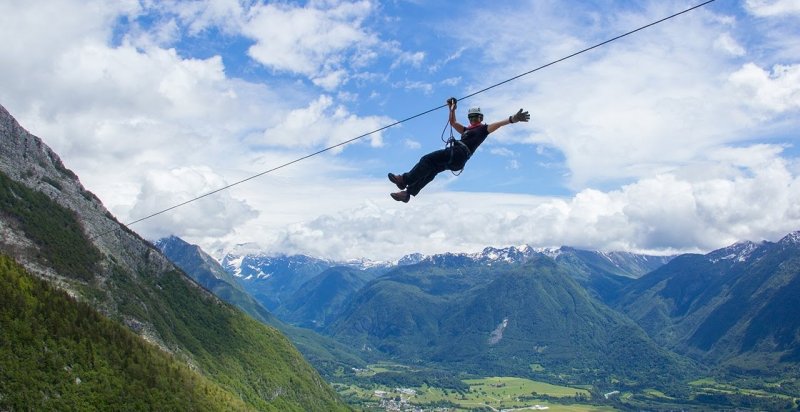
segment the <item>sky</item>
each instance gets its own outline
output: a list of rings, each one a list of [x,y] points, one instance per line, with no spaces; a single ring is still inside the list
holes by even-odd
[[[740,241],[775,241],[800,227],[800,0],[720,0],[615,41],[492,88],[482,90],[702,2],[666,0],[388,1],[132,0],[2,0],[0,8],[0,102],[27,130],[43,139],[122,223],[129,223],[235,183],[239,184],[130,226],[149,241],[173,234],[218,256],[237,247],[269,254],[302,254],[331,259],[395,260],[409,253],[477,252],[488,246],[575,247],[594,250],[663,254],[710,251]],[[397,190],[385,175],[406,172],[426,153],[442,148],[449,133],[445,100],[479,93],[458,102],[457,117],[465,125],[467,108],[480,107],[488,123],[505,119],[524,107],[532,121],[502,127],[490,135],[459,176],[445,171],[408,203],[395,202],[388,194]],[[351,143],[304,158],[354,138]]]

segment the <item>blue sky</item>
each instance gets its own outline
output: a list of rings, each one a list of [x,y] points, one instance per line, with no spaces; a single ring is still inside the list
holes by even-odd
[[[478,251],[487,246],[576,247],[653,253],[702,252],[743,240],[775,240],[800,227],[800,168],[797,145],[800,135],[800,3],[796,0],[718,0],[694,11],[459,102],[458,116],[464,122],[467,107],[481,106],[488,122],[504,119],[522,107],[531,113],[531,122],[506,126],[489,136],[459,177],[444,172],[407,205],[392,201],[386,172],[407,172],[421,156],[444,145],[440,139],[447,116],[444,108],[131,226],[148,239],[174,234],[217,254],[241,244],[270,253],[300,253],[329,258],[395,259],[412,252]],[[275,2],[224,0],[172,1],[11,0],[0,3],[0,37],[0,67],[0,101],[22,125],[48,143],[122,222],[129,222],[440,105],[450,96],[462,97],[699,3],[682,1],[506,1],[502,2],[342,1]]]

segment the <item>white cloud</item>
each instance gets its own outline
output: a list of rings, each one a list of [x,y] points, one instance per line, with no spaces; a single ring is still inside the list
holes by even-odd
[[[531,112],[532,122],[525,127],[510,128],[492,137],[499,144],[522,143],[551,146],[564,154],[566,167],[570,170],[569,187],[575,190],[617,182],[627,182],[672,171],[683,166],[703,159],[708,151],[754,138],[754,129],[768,116],[796,108],[796,71],[793,65],[776,66],[771,75],[750,65],[740,74],[744,49],[730,32],[732,23],[721,19],[707,10],[701,9],[516,80],[513,87],[495,89],[476,97],[487,114],[487,121],[494,121],[523,107]],[[518,50],[502,39],[524,29],[521,22],[486,19],[484,29],[489,60],[498,60],[497,67],[482,68],[471,82],[479,88],[518,74],[669,14],[670,10],[662,3],[652,3],[644,14],[619,12],[602,16],[582,30],[572,30],[577,21],[563,21],[558,17],[527,41],[530,47]],[[581,33],[586,39],[579,41],[561,33]],[[539,7],[551,7],[551,3],[544,2]],[[469,38],[459,39],[466,44]]]
[[[800,3],[795,0],[746,0],[745,4],[748,11],[756,16],[767,17],[786,15],[800,15]]]
[[[18,93],[23,97],[10,96],[9,100],[17,103],[14,113],[25,126],[45,139],[79,175],[85,184],[109,202],[112,209],[117,207],[118,191],[131,194],[131,187],[141,184],[140,170],[168,169],[185,164],[219,164],[239,150],[238,141],[247,131],[257,128],[263,129],[280,106],[291,101],[278,101],[273,93],[262,86],[226,79],[220,58],[214,57],[204,60],[181,59],[173,50],[155,49],[140,51],[128,46],[113,48],[100,44],[90,43],[56,52],[52,61],[31,72],[32,77],[47,77],[36,87],[30,85]]]
[[[287,147],[310,147],[322,144],[326,146],[333,146],[380,128],[392,122],[389,118],[376,116],[362,117],[349,113],[344,106],[336,105],[331,97],[327,95],[321,95],[304,108],[289,111],[275,126],[265,131],[260,142],[271,145]],[[379,147],[383,145],[381,131],[363,137],[369,140],[373,147]]]
[[[413,67],[418,67],[422,64],[425,59],[425,52],[400,52],[400,55],[392,65],[391,68],[393,69],[400,66],[404,66],[409,65]]]
[[[316,85],[322,88],[327,91],[333,91],[337,89],[337,87],[344,83],[347,77],[346,71],[342,70],[335,70],[326,73],[321,76],[315,77],[312,78],[312,82]]]
[[[0,1],[0,38],[5,39],[0,46],[3,50],[0,54],[0,79],[8,79],[0,90],[0,97],[5,102],[17,102],[21,106],[44,96],[51,85],[51,77],[59,75],[53,63],[53,57],[85,44],[96,44],[110,38],[112,33],[111,25],[118,16],[138,13],[139,4],[135,1],[122,1],[116,2],[98,1],[76,2],[63,0],[30,2],[22,0]]]
[[[243,22],[246,11],[244,6],[246,2],[235,0],[197,0],[188,2],[175,1],[159,3],[153,5],[164,9],[161,11],[175,13],[186,26],[190,35],[196,35],[201,32],[212,27],[217,27],[232,33],[238,31]]]
[[[436,62],[432,64],[429,68],[429,72],[438,72],[442,68],[446,66],[451,62],[460,59],[462,55],[468,48],[466,47],[462,47],[450,55],[445,57],[442,61]]]
[[[418,91],[426,95],[431,93],[434,89],[434,85],[430,83],[421,81],[413,81],[405,80],[393,84],[393,87],[398,88],[404,89],[410,91]]]
[[[714,152],[705,169],[725,170],[725,174],[663,174],[643,179],[619,189],[605,192],[587,188],[569,198],[551,198],[495,193],[463,193],[443,192],[441,184],[430,188],[407,204],[392,203],[389,207],[369,190],[367,199],[358,206],[285,227],[267,246],[268,250],[292,253],[304,250],[316,255],[343,259],[361,257],[390,260],[411,252],[437,253],[452,251],[475,252],[488,245],[501,246],[527,244],[534,246],[555,246],[564,245],[605,250],[629,250],[650,253],[670,253],[707,250],[722,247],[739,240],[776,239],[800,226],[800,178],[790,171],[778,147],[760,145]]]
[[[777,65],[769,72],[752,63],[747,63],[739,70],[730,75],[730,81],[743,92],[742,101],[761,112],[782,113],[787,111],[800,109],[800,65]]]
[[[412,139],[404,139],[403,142],[405,147],[408,149],[416,150],[421,148],[422,146],[420,142]]]
[[[133,139],[122,134],[111,140],[112,136],[98,136],[90,132],[111,125],[136,125],[153,124],[166,129],[180,123],[179,129],[214,130],[212,124],[230,126],[237,124],[252,127],[256,107],[269,103],[275,96],[262,86],[226,79],[221,58],[187,59],[180,56],[174,50],[155,47],[142,50],[123,44],[116,46],[110,45],[115,19],[139,13],[139,2],[55,2],[25,2],[26,8],[19,5],[1,11],[3,38],[16,38],[16,42],[3,42],[0,46],[0,78],[5,80],[0,88],[0,98],[30,129],[58,142],[56,149],[63,155],[71,156],[65,148],[83,146],[82,150],[95,150],[88,155],[93,156],[106,151],[108,145],[166,142],[161,137],[149,138],[143,134]],[[202,125],[196,119],[205,119]]]
[[[362,22],[373,10],[373,5],[368,1],[349,2],[310,3],[307,7],[293,7],[285,4],[273,3],[258,5],[252,8],[248,20],[241,29],[243,33],[257,42],[249,50],[250,56],[267,67],[301,74],[318,79],[327,79],[322,82],[328,88],[334,86],[331,82],[335,80],[342,81],[344,76],[340,73],[334,77],[329,77],[330,73],[340,71],[352,59],[363,64],[364,54],[372,55],[368,48],[376,43],[375,36],[362,27]]]
[[[183,208],[179,213],[164,213],[136,224],[133,228],[147,238],[155,239],[175,233],[179,233],[186,237],[203,236],[222,236],[231,232],[234,228],[243,224],[258,216],[257,212],[244,201],[232,199],[229,192],[224,191],[192,202],[192,207]],[[199,196],[219,189],[227,185],[224,180],[207,167],[183,167],[167,171],[151,172],[147,173],[130,215],[137,219],[146,217],[172,206],[194,199]]]
[[[462,79],[461,77],[452,77],[444,79],[440,83],[441,85],[451,87],[456,86],[461,83]]]
[[[505,147],[495,147],[490,148],[490,153],[496,156],[507,158],[506,165],[506,170],[518,170],[522,167],[520,162],[518,159],[519,155],[515,152]]]
[[[182,35],[179,23],[174,18],[170,18],[154,22],[151,27],[142,27],[136,23],[133,23],[131,29],[124,34],[120,41],[125,44],[140,49],[149,49],[163,47],[168,47],[178,41]]]
[[[730,33],[723,33],[718,37],[714,43],[715,47],[724,51],[734,56],[741,56],[745,55],[746,51],[734,38]]]
[[[154,42],[111,44],[114,23],[122,16],[133,16],[144,13],[139,2],[1,2],[0,7],[0,34],[4,38],[16,38],[16,42],[0,42],[0,100],[25,127],[45,139],[90,190],[94,191],[122,221],[129,221],[215,186],[224,175],[229,179],[248,176],[293,159],[308,153],[260,154],[258,150],[241,143],[255,142],[263,148],[262,131],[285,120],[294,136],[279,128],[274,129],[277,141],[269,144],[305,147],[322,143],[337,143],[387,124],[392,119],[377,116],[362,118],[326,97],[308,103],[306,92],[295,85],[265,85],[229,78],[219,55],[199,60],[183,57],[174,49],[164,49]],[[231,211],[232,215],[215,224],[196,217],[194,205],[136,228],[152,234],[160,224],[184,234],[198,232],[202,221],[216,234],[233,229],[235,223],[242,223],[234,215],[248,216],[248,209],[229,198],[218,205],[211,201],[200,210]],[[159,179],[173,180],[177,170],[191,177],[200,169],[208,182],[187,186],[179,197],[159,185]],[[363,139],[378,147],[383,143],[380,132]],[[305,112],[284,116],[303,104],[310,104]],[[275,161],[264,166],[252,158],[261,156]],[[315,128],[303,128],[309,114]],[[220,176],[209,176],[209,170],[219,170]],[[316,166],[317,171],[327,171],[325,164]],[[174,7],[190,5],[182,2]]]
[[[516,153],[509,149],[504,147],[492,147],[494,148],[490,149],[490,153],[491,153],[498,156],[507,157],[515,157]]]

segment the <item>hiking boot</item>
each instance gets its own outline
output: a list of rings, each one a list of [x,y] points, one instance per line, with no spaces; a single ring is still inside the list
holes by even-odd
[[[410,195],[408,192],[404,191],[399,191],[401,192],[391,193],[391,196],[394,200],[399,201],[406,203],[410,200]]]
[[[407,189],[407,185],[405,183],[402,175],[397,175],[390,173],[388,175],[389,180],[393,183],[401,190]]]

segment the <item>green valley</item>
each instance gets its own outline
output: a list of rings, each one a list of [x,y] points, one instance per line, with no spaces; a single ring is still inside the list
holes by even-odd
[[[469,411],[526,410],[569,411],[664,410],[681,410],[698,411],[725,407],[730,408],[762,410],[796,410],[800,404],[797,389],[797,381],[793,379],[764,383],[742,381],[723,383],[710,378],[706,378],[691,382],[684,396],[678,398],[669,396],[657,389],[646,389],[639,391],[597,391],[590,385],[557,385],[541,381],[516,377],[465,377],[459,381],[463,386],[456,388],[451,384],[445,387],[424,383],[419,379],[407,378],[414,375],[426,375],[424,369],[391,363],[377,363],[349,374],[344,373],[333,379],[335,388],[342,398],[355,407],[364,411],[381,411],[396,408],[421,408],[425,410]],[[387,380],[379,377],[394,374],[395,380]],[[787,394],[793,390],[795,395]]]
[[[454,411],[465,410],[507,410],[531,408],[537,407],[553,411],[596,411],[615,410],[608,406],[589,404],[591,392],[583,388],[555,385],[523,378],[507,377],[472,378],[462,380],[463,387],[458,389],[441,387],[425,384],[418,386],[400,386],[370,383],[370,378],[380,374],[395,373],[399,374],[421,372],[402,365],[386,363],[372,365],[355,373],[356,380],[349,383],[335,383],[334,386],[342,397],[351,404],[366,411],[381,410],[391,406],[410,405],[423,408],[449,408]]]

